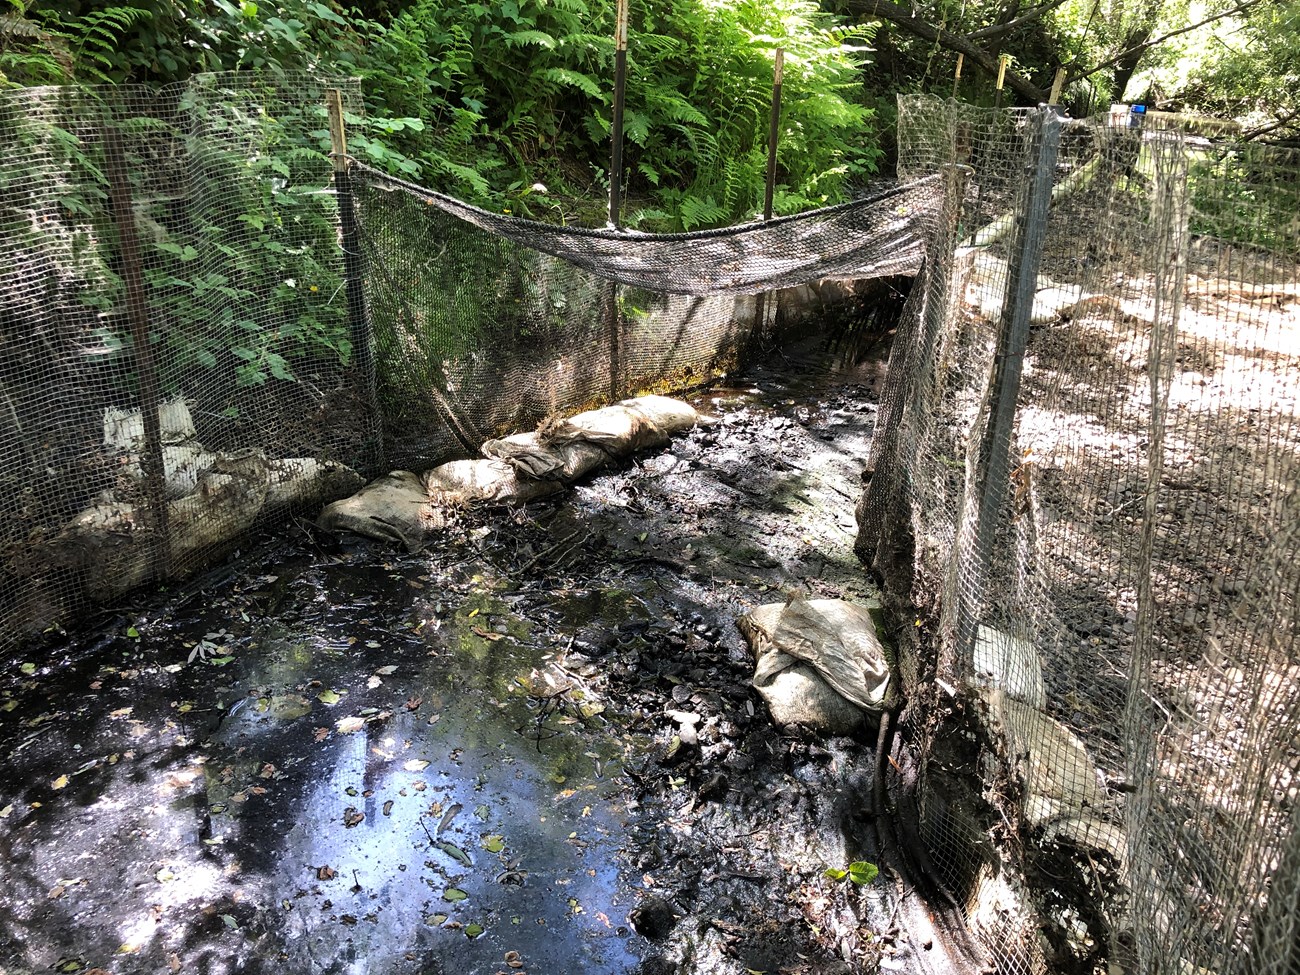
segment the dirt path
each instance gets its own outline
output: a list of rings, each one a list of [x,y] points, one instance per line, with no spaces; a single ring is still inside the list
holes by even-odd
[[[888,926],[882,890],[825,878],[824,870],[871,857],[870,746],[778,733],[748,682],[753,663],[733,622],[752,606],[796,594],[872,598],[852,548],[854,499],[872,425],[877,367],[811,339],[795,357],[750,374],[752,385],[707,391],[696,403],[715,420],[657,453],[529,511],[470,513],[419,557],[369,550],[324,552],[298,537],[273,544],[185,596],[139,605],[102,630],[16,660],[0,690],[0,884],[0,971],[427,973],[834,972],[874,970],[879,947],[869,933]]]

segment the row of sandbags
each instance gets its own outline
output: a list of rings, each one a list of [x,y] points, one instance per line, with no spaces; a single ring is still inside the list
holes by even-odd
[[[445,525],[449,510],[472,504],[524,504],[559,492],[572,483],[606,465],[643,450],[666,445],[673,434],[695,427],[701,417],[688,403],[666,397],[650,395],[626,400],[611,406],[581,413],[567,419],[543,423],[537,430],[483,443],[482,458],[449,462],[422,474],[395,470],[371,483],[354,495],[326,506],[317,520],[318,527],[335,534],[345,533],[400,544],[412,553],[423,548],[431,532]]]

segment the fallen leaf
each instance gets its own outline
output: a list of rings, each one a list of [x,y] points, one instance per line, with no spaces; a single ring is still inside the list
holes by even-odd
[[[448,915],[441,913],[436,913],[434,914],[426,915],[424,918],[424,923],[433,926],[440,926],[448,920]]]
[[[277,775],[277,767],[271,763],[265,763],[259,773],[259,777],[266,779],[272,778]]]
[[[437,847],[455,859],[463,865],[468,867],[473,865],[472,860],[466,852],[457,845],[445,840],[437,842]]]
[[[484,933],[484,927],[480,924],[476,922],[471,922],[464,927],[464,932],[467,937],[471,939],[475,939]]]
[[[442,895],[443,899],[449,902],[459,902],[467,899],[468,895],[465,891],[459,888],[452,887],[444,891]]]
[[[117,950],[117,954],[132,954],[137,952],[141,949],[139,944],[123,943]]]
[[[350,828],[354,827],[365,820],[364,814],[349,806],[345,809],[344,816],[345,827]]]
[[[168,956],[168,962],[169,968],[173,975],[181,970],[182,964],[179,957],[176,953],[173,953]]]
[[[326,881],[333,879],[336,875],[336,871],[328,865],[323,865],[317,869],[317,877],[319,880]]]
[[[231,929],[234,930],[238,928],[238,922],[232,915],[228,914],[220,915],[221,919],[226,926]]]
[[[164,867],[155,873],[155,878],[161,883],[166,883],[177,879],[177,875],[168,867]]]
[[[60,776],[51,782],[51,788],[54,790],[60,790],[66,787],[69,782],[69,777],[65,774]]]
[[[36,670],[36,664],[28,662],[30,663],[23,663],[20,667],[21,673],[28,675],[33,675]]]
[[[382,685],[383,683],[382,679],[377,676],[373,675],[368,678],[367,683],[368,689],[374,689]]]
[[[394,673],[397,669],[396,665],[389,665],[377,669],[375,673],[382,676],[388,676]]]
[[[484,839],[484,848],[491,853],[498,853],[505,848],[505,841],[503,836],[499,834],[488,834]]]
[[[391,816],[392,809],[394,804],[394,800],[389,800],[384,803],[382,810],[382,814],[385,816]]]
[[[505,963],[512,969],[520,969],[524,967],[524,963],[520,954],[518,951],[512,950],[506,952],[504,956]]]
[[[338,720],[335,726],[337,731],[341,733],[352,733],[361,730],[364,726],[364,719],[356,716],[350,716]]]
[[[326,689],[316,696],[318,700],[327,705],[333,705],[340,701],[342,696],[339,692],[332,689]]]
[[[472,632],[476,635],[491,642],[495,642],[504,639],[505,634],[495,632],[486,630],[477,625],[472,627]]]
[[[417,695],[416,696],[409,697],[405,703],[405,708],[409,711],[415,711],[422,705],[422,697]]]
[[[13,804],[11,803],[0,809],[0,819],[7,818],[13,811]]]
[[[314,729],[313,736],[315,742],[322,742],[329,736],[329,729],[324,727],[318,727]]]
[[[429,761],[418,759],[412,759],[404,763],[403,767],[406,771],[415,772],[420,772],[426,769],[430,765]]]

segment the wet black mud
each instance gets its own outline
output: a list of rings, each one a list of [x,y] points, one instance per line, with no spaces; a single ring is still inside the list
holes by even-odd
[[[468,512],[425,553],[409,557],[372,548],[336,549],[293,531],[189,591],[145,600],[88,634],[28,650],[0,678],[0,971],[403,973],[843,972],[876,970],[875,932],[889,923],[883,889],[826,877],[825,870],[872,858],[871,742],[778,731],[748,683],[753,663],[734,623],[750,607],[796,594],[870,601],[874,595],[853,551],[853,506],[874,420],[880,358],[857,344],[814,337],[732,387],[704,390],[695,401],[712,421],[653,454],[528,511]]]

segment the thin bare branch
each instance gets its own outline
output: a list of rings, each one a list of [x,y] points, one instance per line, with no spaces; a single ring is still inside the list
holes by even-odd
[[[1234,7],[1207,17],[1194,24],[1169,32],[1122,51],[1111,58],[1087,70],[1070,76],[1065,84],[1069,85],[1114,65],[1134,54],[1159,45],[1170,39],[1192,31],[1215,21],[1234,15],[1259,4],[1262,0],[1245,0]]]
[[[1005,23],[996,23],[965,34],[966,39],[972,41],[984,38],[1000,36],[1037,19],[1067,2],[1067,0],[1049,0],[1051,1],[1033,9]]]
[[[839,5],[847,10],[888,21],[919,37],[960,53],[990,74],[996,75],[999,66],[996,56],[962,36],[933,25],[912,15],[908,9],[890,0],[849,0]],[[1008,68],[1004,82],[1022,98],[1032,103],[1044,102],[1049,94]]]
[[[1300,108],[1296,108],[1270,123],[1248,131],[1242,134],[1243,141],[1251,141],[1261,136],[1286,127],[1300,118]]]

